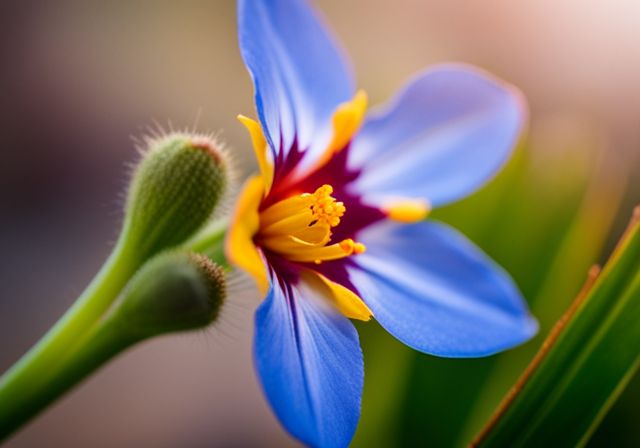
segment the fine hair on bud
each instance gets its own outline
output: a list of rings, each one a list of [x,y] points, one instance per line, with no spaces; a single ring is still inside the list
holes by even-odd
[[[200,329],[212,324],[218,317],[226,295],[225,271],[205,256],[183,251],[169,251],[158,255],[149,260],[133,277],[123,292],[120,299],[115,305],[110,318],[112,322],[134,339],[143,339],[164,333]]]
[[[220,202],[228,185],[228,167],[222,147],[213,137],[202,135],[192,135],[185,133],[174,133],[146,140],[142,159],[136,168],[129,189],[125,214],[125,222],[122,236],[124,244],[138,260],[142,261],[165,249],[177,246],[187,240],[207,222]]]

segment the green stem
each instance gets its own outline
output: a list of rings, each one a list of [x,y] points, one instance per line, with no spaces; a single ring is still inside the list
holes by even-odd
[[[46,373],[46,382],[42,383],[31,389],[29,394],[25,394],[23,389],[12,389],[12,393],[0,400],[0,442],[7,437],[58,398],[116,355],[137,341],[137,339],[128,335],[126,331],[122,331],[116,319],[108,319],[93,327],[83,339],[73,349],[68,351],[56,367],[48,369]]]
[[[222,266],[228,266],[224,254],[224,239],[228,226],[228,221],[225,219],[220,219],[212,223],[185,244],[185,247],[194,252],[203,254],[208,256],[215,262]]]
[[[17,429],[17,425],[25,422],[20,415],[34,415],[41,409],[43,400],[39,397],[47,390],[52,380],[51,372],[64,367],[66,356],[75,348],[95,323],[104,314],[139,266],[125,249],[125,245],[120,242],[95,278],[75,303],[36,345],[0,378],[0,441]]]
[[[37,344],[0,378],[0,442],[6,438],[79,381],[117,353],[129,343],[121,338],[112,323],[99,322],[141,264],[121,240],[94,279],[74,304]],[[223,243],[227,225],[226,220],[220,220],[213,223],[186,244],[185,248],[207,255],[221,265],[226,265],[223,250]]]

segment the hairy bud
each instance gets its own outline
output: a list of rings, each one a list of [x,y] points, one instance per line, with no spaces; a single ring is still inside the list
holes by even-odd
[[[135,257],[142,261],[165,249],[175,246],[185,241],[205,224],[223,195],[228,182],[228,168],[218,144],[213,139],[202,136],[191,136],[184,134],[173,134],[154,140],[147,141],[149,146],[133,177],[128,197],[123,235],[125,245]]]
[[[116,303],[110,320],[117,323],[121,329],[136,339],[143,339],[164,333],[203,328],[215,321],[218,316],[226,294],[224,270],[204,256],[186,252],[167,252],[153,258],[145,264],[131,280],[123,292],[120,301]]]

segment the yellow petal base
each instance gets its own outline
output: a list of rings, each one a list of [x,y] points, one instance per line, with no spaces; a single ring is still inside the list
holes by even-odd
[[[225,243],[225,253],[230,263],[244,270],[254,278],[261,293],[266,294],[269,288],[269,281],[267,275],[266,267],[261,254],[253,243],[253,236],[259,231],[259,220],[258,207],[263,196],[264,184],[262,177],[256,176],[246,182],[237,203]]]
[[[390,219],[404,223],[414,223],[425,219],[428,215],[430,211],[430,206],[426,201],[418,199],[407,199],[403,200],[399,200],[391,203],[382,208],[383,210]]]
[[[315,271],[307,270],[302,273],[302,279],[310,286],[327,298],[344,315],[349,318],[365,321],[370,320],[373,314],[361,298],[356,294],[347,288],[337,283],[332,281],[323,275]]]

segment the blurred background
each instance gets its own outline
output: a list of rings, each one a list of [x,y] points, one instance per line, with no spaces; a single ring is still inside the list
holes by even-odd
[[[634,0],[527,0],[523,1],[319,0],[315,2],[351,55],[359,83],[374,104],[389,98],[409,75],[432,63],[454,60],[476,64],[519,86],[531,102],[530,130],[506,170],[479,194],[434,215],[457,226],[512,273],[541,323],[541,336],[511,352],[482,360],[443,360],[411,352],[372,323],[360,326],[367,370],[362,420],[354,444],[358,446],[462,446],[471,439],[535,352],[544,335],[575,296],[591,264],[605,260],[640,196],[640,28],[640,3]],[[0,2],[0,137],[4,145],[0,158],[0,372],[6,370],[57,320],[97,271],[117,236],[130,166],[138,157],[131,139],[155,124],[217,132],[228,144],[241,174],[252,170],[249,139],[235,119],[237,113],[253,114],[252,89],[237,49],[234,1],[58,1]],[[228,304],[219,327],[204,333],[158,339],[128,352],[64,398],[16,436],[7,447],[206,447],[297,446],[281,429],[262,398],[251,364],[252,315],[260,297],[248,290]],[[592,446],[640,446],[640,378],[634,379],[592,440]]]

